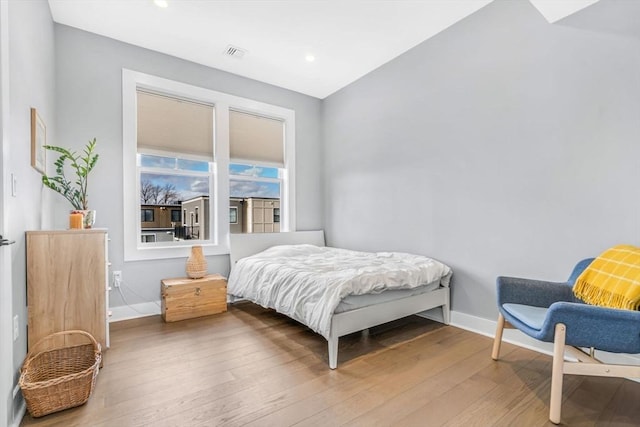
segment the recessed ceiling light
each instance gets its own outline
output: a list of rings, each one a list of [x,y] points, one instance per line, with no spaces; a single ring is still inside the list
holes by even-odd
[[[154,0],[154,4],[159,7],[162,8],[167,8],[168,6],[168,1],[166,0]]]
[[[315,56],[310,54],[307,54],[305,57],[305,58],[307,62],[311,62],[315,61]]]

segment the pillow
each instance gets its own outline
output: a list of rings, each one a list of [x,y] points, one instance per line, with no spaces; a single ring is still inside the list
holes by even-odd
[[[597,257],[582,273],[577,279],[573,288],[574,295],[589,304],[613,308],[636,310],[640,307],[640,248],[629,245],[618,245],[608,249]]]

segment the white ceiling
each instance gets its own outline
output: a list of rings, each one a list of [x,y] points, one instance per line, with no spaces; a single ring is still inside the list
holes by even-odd
[[[302,93],[322,99],[389,61],[483,7],[494,0],[209,0],[168,0],[168,8],[159,8],[150,0],[49,0],[52,15],[55,22],[98,34]],[[550,22],[554,22],[599,0],[530,0]],[[223,55],[229,45],[244,49],[248,52],[240,59]],[[306,62],[306,55],[313,55],[316,61]]]

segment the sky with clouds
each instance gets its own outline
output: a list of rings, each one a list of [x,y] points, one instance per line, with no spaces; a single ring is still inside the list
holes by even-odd
[[[252,165],[230,164],[230,196],[240,198],[256,197],[267,198],[280,198],[280,182],[267,182],[247,179],[248,177],[261,178],[278,178],[278,168],[250,166]],[[145,172],[141,172],[141,181],[149,181],[155,185],[163,187],[168,184],[173,186],[180,195],[182,201],[196,197],[210,194],[209,183],[205,176],[190,176]],[[143,166],[146,166],[175,169],[174,159],[168,159],[149,155],[143,162]],[[204,163],[208,169],[208,163],[203,162],[193,162],[189,164],[180,164],[182,170],[202,171]],[[234,174],[240,179],[233,179]]]

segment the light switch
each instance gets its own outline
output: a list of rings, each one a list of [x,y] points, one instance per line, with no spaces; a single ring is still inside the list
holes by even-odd
[[[18,339],[19,335],[19,316],[17,315],[16,314],[13,318],[13,340],[15,341]]]
[[[16,197],[17,195],[17,178],[12,172],[11,177],[11,193],[12,197]]]

